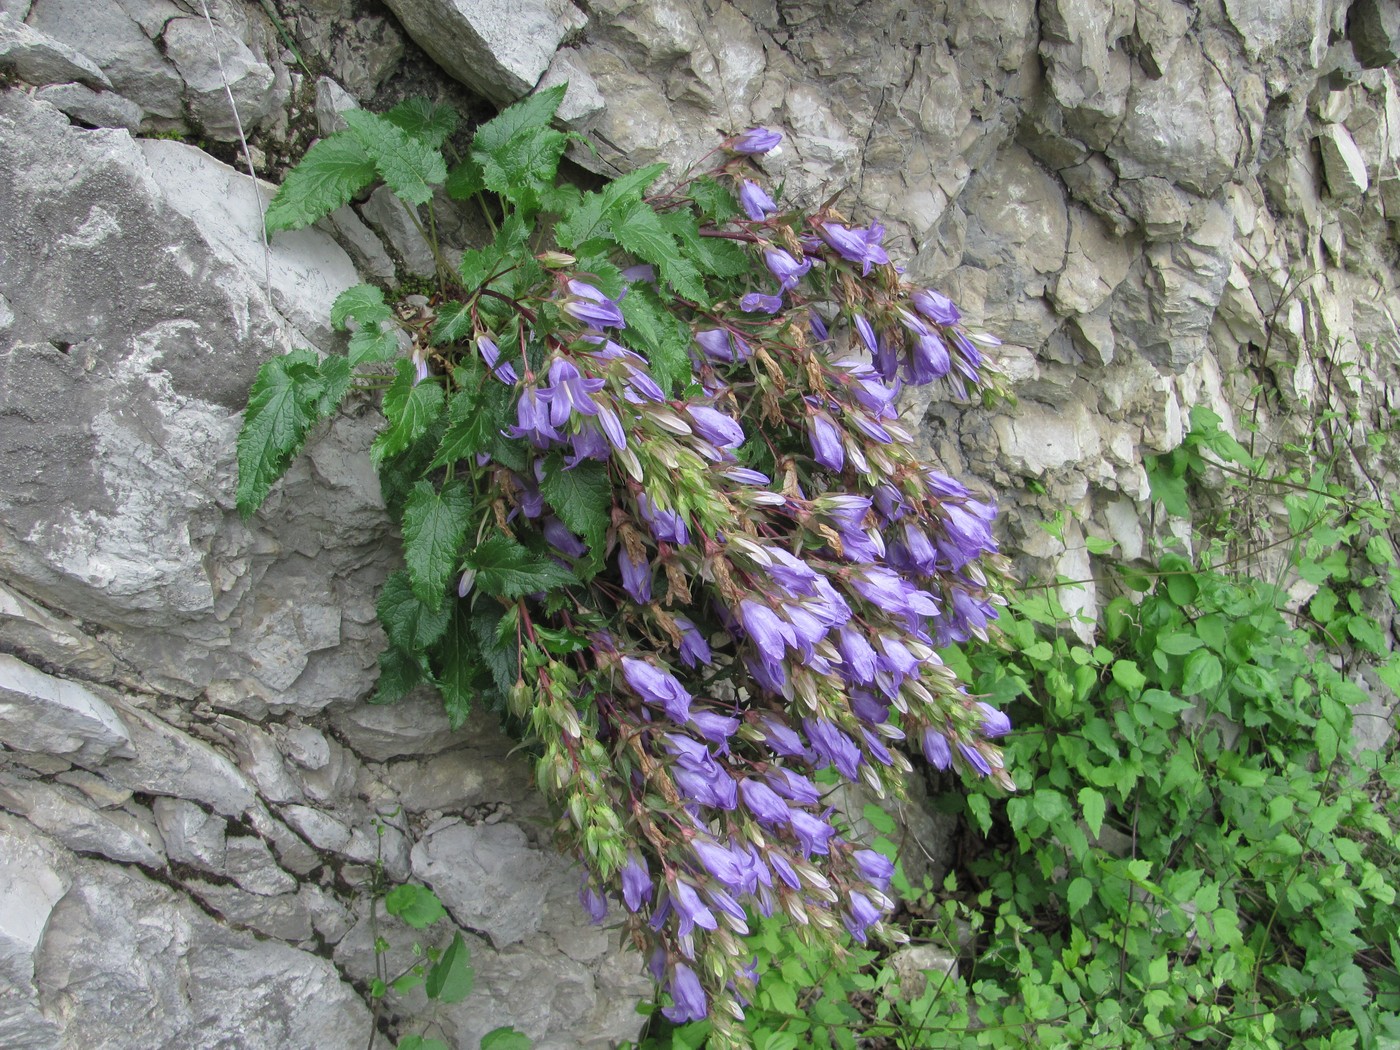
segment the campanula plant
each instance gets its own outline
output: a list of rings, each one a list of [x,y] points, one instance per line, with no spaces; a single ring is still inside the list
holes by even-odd
[[[457,120],[449,109],[414,100],[384,114],[350,113],[349,128],[319,142],[287,179],[267,215],[271,230],[307,225],[382,178],[432,234],[435,192],[481,208],[496,236],[451,267],[439,249],[438,293],[405,322],[376,287],[354,287],[338,298],[330,319],[351,334],[346,354],[289,353],[265,363],[253,388],[239,445],[239,510],[252,515],[312,429],[356,389],[378,389],[385,425],[371,448],[389,508],[402,528],[405,568],[387,580],[377,608],[387,639],[375,701],[392,702],[422,683],[438,690],[455,725],[474,703],[494,704],[527,739],[540,787],[559,805],[561,840],[586,871],[581,902],[598,919],[621,908],[677,1022],[709,1017],[719,1042],[743,1039],[737,1023],[757,977],[741,941],[755,915],[783,914],[818,941],[887,936],[889,873],[825,800],[833,776],[895,793],[912,766],[901,748],[911,746],[936,766],[1011,785],[997,741],[1010,728],[1003,714],[968,694],[934,649],[985,632],[995,619],[1002,565],[991,533],[996,508],[921,456],[896,407],[903,386],[937,384],[956,397],[991,389],[997,377],[983,355],[997,340],[970,330],[945,296],[906,284],[886,253],[880,224],[859,226],[827,205],[809,213],[778,203],[755,161],[782,137],[759,127],[728,139],[700,170],[653,192],[666,167],[655,164],[587,193],[556,178],[567,136],[549,126],[564,89],[535,94],[478,129],[452,166],[444,155]]]

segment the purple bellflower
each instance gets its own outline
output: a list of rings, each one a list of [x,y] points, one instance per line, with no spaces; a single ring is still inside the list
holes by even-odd
[[[624,903],[630,912],[638,912],[644,902],[650,900],[653,894],[653,885],[645,860],[633,852],[622,870],[621,877]]]
[[[762,221],[769,215],[777,212],[777,205],[765,190],[757,182],[745,179],[741,184],[738,195],[740,204],[750,219],[756,221]]]
[[[862,264],[862,275],[868,275],[872,264],[889,264],[889,257],[880,244],[885,231],[881,224],[875,223],[868,228],[851,228],[837,223],[827,222],[819,226],[820,236],[843,258],[849,261]]]
[[[663,708],[671,719],[678,723],[685,723],[690,717],[690,704],[692,697],[674,677],[667,672],[643,660],[626,656],[622,658],[623,675],[629,685],[644,701]]]
[[[704,1020],[708,1013],[708,1001],[697,976],[685,963],[676,962],[673,975],[668,987],[674,1004],[663,1008],[662,1013],[667,1019],[676,1024]]]
[[[694,668],[699,663],[710,664],[713,658],[708,642],[693,622],[684,617],[675,616],[675,623],[681,633],[680,660],[688,667]]]
[[[765,263],[770,271],[778,279],[783,290],[788,291],[795,287],[799,281],[812,267],[812,260],[807,259],[800,263],[786,250],[771,247],[764,250],[763,255]]]
[[[620,545],[618,551],[618,565],[624,588],[632,599],[642,605],[650,602],[652,594],[652,572],[650,563],[645,558],[639,563],[632,560],[625,545]]]
[[[732,152],[748,155],[761,155],[767,153],[779,145],[782,138],[781,133],[760,126],[749,129],[729,140],[727,146]]]
[[[610,327],[625,328],[625,322],[617,300],[612,300],[594,286],[576,279],[570,279],[567,284],[571,295],[560,303],[561,310],[592,328],[599,329]]]
[[[841,431],[825,411],[817,411],[808,416],[808,435],[814,460],[821,466],[838,473],[843,469],[845,462],[845,453],[841,438]]]
[[[995,738],[1003,736],[1010,732],[1012,728],[1010,720],[1004,713],[984,702],[979,701],[975,705],[982,715],[981,727],[984,736],[988,738]]]
[[[766,784],[754,777],[740,781],[739,791],[745,806],[761,823],[773,826],[788,824],[791,818],[789,808],[779,795]]]
[[[781,296],[768,295],[757,292],[751,292],[744,295],[740,301],[740,309],[745,312],[758,312],[773,314],[783,308],[783,300]]]
[[[944,733],[932,727],[928,727],[923,732],[921,741],[923,753],[930,764],[939,770],[947,770],[952,762],[952,756],[947,737]]]
[[[695,333],[695,338],[708,358],[719,363],[730,363],[747,359],[752,353],[751,347],[745,340],[724,329],[709,329]]]
[[[500,363],[501,353],[496,343],[487,336],[477,336],[476,343],[478,351],[490,370],[494,378],[507,385],[515,385],[518,381],[518,376],[511,362]]]
[[[946,326],[955,324],[962,318],[959,310],[949,298],[932,289],[925,289],[913,293],[910,298],[916,310],[935,324]]]

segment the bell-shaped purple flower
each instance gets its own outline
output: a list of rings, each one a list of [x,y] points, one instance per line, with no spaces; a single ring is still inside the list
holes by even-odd
[[[698,978],[692,970],[683,963],[677,962],[668,988],[674,1004],[662,1009],[662,1013],[667,1019],[676,1024],[704,1020],[708,1013],[708,1001]]]
[[[643,904],[652,898],[653,886],[648,868],[644,860],[635,853],[631,853],[621,873],[621,879],[624,903],[630,912],[638,912]]]
[[[834,828],[825,821],[804,810],[795,809],[791,811],[791,826],[800,843],[805,855],[826,855],[829,851],[829,842],[835,833]]]
[[[743,444],[745,437],[743,429],[739,423],[727,415],[709,406],[703,405],[688,405],[687,412],[696,433],[719,449],[734,449]]]
[[[642,605],[650,602],[652,595],[652,572],[650,563],[644,557],[639,563],[633,560],[625,545],[620,545],[618,552],[618,566],[624,588],[632,599]]]
[[[800,804],[817,804],[821,797],[815,785],[807,778],[786,768],[778,767],[770,775],[770,784],[778,794]]]
[[[646,702],[662,707],[670,718],[677,723],[685,723],[690,717],[691,694],[669,673],[643,660],[632,657],[622,657],[623,675],[630,687]]]
[[[673,773],[673,779],[680,794],[687,801],[728,811],[737,808],[737,786],[733,778],[718,764],[713,762],[707,766],[678,765]]]
[[[803,723],[808,737],[818,754],[835,766],[844,776],[853,781],[859,778],[859,766],[862,760],[860,749],[847,735],[831,723],[821,718],[807,718]]]
[[[910,298],[916,310],[925,317],[937,324],[945,326],[956,324],[961,318],[960,312],[949,298],[932,289],[925,289],[913,293]]]
[[[812,267],[812,260],[808,259],[799,264],[791,254],[783,249],[768,247],[763,253],[765,264],[773,275],[777,277],[783,290],[788,291],[795,287],[799,281]]]
[[[784,304],[781,296],[768,295],[757,292],[751,292],[744,295],[740,301],[740,309],[746,312],[758,312],[773,314],[780,310]]]
[[[986,757],[977,747],[961,741],[956,744],[959,752],[965,761],[981,776],[987,776],[991,774],[991,766]]]
[[[781,133],[760,126],[749,129],[729,140],[727,144],[728,149],[738,154],[753,155],[765,154],[778,146],[782,138]]]
[[[580,902],[593,925],[597,925],[602,923],[606,917],[607,907],[607,901],[603,894],[586,881],[579,892]]]
[[[678,879],[671,887],[672,901],[679,917],[679,932],[682,937],[689,935],[696,926],[713,931],[718,925],[714,915],[704,903],[695,888],[685,881]]]
[[[625,328],[625,322],[617,300],[610,299],[596,287],[580,280],[572,279],[567,282],[571,295],[559,303],[561,310],[592,328],[599,329],[608,327]]]
[[[872,354],[877,353],[878,344],[873,328],[868,320],[859,313],[853,316],[854,325],[868,351]]]
[[[550,516],[544,520],[542,531],[547,542],[561,553],[570,558],[578,558],[587,553],[588,547],[577,537],[556,517]]]
[[[676,627],[681,631],[680,660],[688,667],[694,668],[699,663],[710,664],[713,658],[708,642],[693,622],[684,617],[675,616]]]
[[[944,733],[932,727],[927,727],[923,732],[921,740],[923,753],[931,765],[940,770],[947,770],[952,762],[952,756],[947,737]]]
[[[772,662],[780,662],[785,654],[788,641],[795,640],[790,627],[782,621],[772,609],[765,604],[754,599],[742,599],[740,607],[740,615],[745,629],[765,659]]]
[[[656,541],[677,544],[687,544],[690,540],[688,528],[683,518],[673,511],[656,508],[649,496],[644,492],[638,495],[638,512],[649,528]]]
[[[771,826],[779,826],[790,822],[790,812],[787,805],[778,794],[762,781],[755,778],[748,778],[739,782],[739,791],[745,806],[761,823]]]
[[[833,222],[820,224],[818,231],[821,237],[842,257],[849,261],[862,264],[862,275],[868,275],[873,264],[887,264],[890,258],[880,244],[885,231],[881,224],[875,223],[869,228],[852,228]]]
[[[808,750],[796,732],[769,715],[761,721],[765,740],[769,748],[776,754],[788,757],[803,758]]]
[[[540,390],[540,397],[548,399],[550,407],[550,422],[553,427],[562,427],[573,414],[596,416],[599,412],[599,406],[591,397],[605,386],[604,379],[585,377],[572,362],[562,358],[555,358],[550,364],[548,372],[550,387]]]
[[[500,352],[496,343],[487,336],[477,336],[476,343],[479,352],[494,378],[507,385],[514,385],[518,380],[517,374],[511,362],[500,363]]]
[[[738,195],[741,206],[750,219],[756,221],[762,221],[769,215],[777,212],[777,205],[765,190],[755,181],[746,179],[741,183]]]
[[[691,710],[690,723],[695,726],[703,738],[717,745],[721,754],[728,754],[728,741],[739,729],[739,719],[706,710]]]
[[[1012,725],[1007,715],[987,703],[979,701],[975,705],[982,715],[981,726],[983,735],[988,738],[995,738],[1003,736],[1011,731]]]
[[[705,868],[717,879],[732,890],[740,893],[746,878],[747,857],[738,857],[729,849],[701,835],[691,842],[691,847]]]
[[[835,472],[841,472],[845,463],[845,455],[840,429],[825,411],[818,411],[808,415],[808,435],[814,460],[820,465]]]
[[[866,896],[858,891],[852,891],[848,896],[848,909],[842,919],[847,929],[855,940],[862,944],[867,943],[867,932],[869,927],[880,921],[881,912]]]
[[[884,893],[889,889],[894,870],[894,863],[882,854],[870,849],[859,849],[852,854],[852,859],[862,879]]]
[[[707,357],[718,363],[730,363],[748,359],[752,354],[752,349],[745,340],[726,329],[708,329],[696,333],[695,338]]]

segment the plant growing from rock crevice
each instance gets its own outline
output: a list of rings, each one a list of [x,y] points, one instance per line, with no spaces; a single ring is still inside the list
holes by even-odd
[[[349,288],[333,306],[331,321],[352,332],[345,355],[298,350],[265,363],[254,386],[239,443],[239,510],[251,515],[309,434],[354,388],[378,389],[386,424],[371,448],[387,504],[402,529],[406,567],[387,581],[377,607],[387,637],[376,702],[392,702],[423,682],[437,688],[454,725],[483,699],[503,710],[531,747],[539,786],[561,807],[560,836],[586,868],[582,902],[600,920],[611,898],[619,900],[678,1021],[710,1016],[719,1039],[743,1039],[734,1021],[755,980],[741,941],[753,912],[785,912],[805,935],[830,942],[886,933],[890,861],[852,839],[823,799],[823,784],[838,776],[896,793],[910,765],[897,746],[912,739],[932,764],[1011,784],[994,739],[1010,729],[1004,715],[966,693],[934,647],[984,633],[996,616],[994,508],[919,456],[895,406],[903,385],[938,384],[963,397],[994,379],[982,352],[996,340],[970,332],[945,296],[906,285],[883,249],[881,226],[855,227],[832,208],[784,210],[755,177],[753,159],[778,144],[778,134],[757,128],[726,140],[709,168],[652,193],[665,168],[656,164],[586,193],[555,178],[568,136],[549,127],[563,88],[537,93],[479,128],[454,166],[443,156],[457,119],[449,109],[413,100],[383,115],[347,113],[349,129],[318,142],[288,178],[267,213],[270,230],[309,224],[382,178],[434,235],[433,191],[476,201],[494,223],[495,239],[450,267],[437,247],[439,293],[404,317],[372,286]]]

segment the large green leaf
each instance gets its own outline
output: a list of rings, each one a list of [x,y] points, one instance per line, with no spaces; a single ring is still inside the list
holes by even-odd
[[[480,690],[480,683],[485,672],[472,627],[468,603],[456,600],[448,605],[450,621],[444,635],[434,647],[434,666],[438,668],[437,682],[451,728],[459,728],[465,721]]]
[[[376,607],[379,620],[393,645],[408,651],[421,651],[441,638],[448,626],[452,609],[441,605],[435,608],[420,600],[414,592],[407,570],[399,570],[390,576],[382,587]]]
[[[473,502],[466,485],[457,480],[448,481],[439,492],[428,480],[419,480],[406,501],[402,525],[405,559],[413,594],[430,610],[441,608],[448,582],[456,572],[460,550],[470,521]]]
[[[620,303],[630,334],[641,340],[650,364],[650,371],[657,384],[669,393],[677,383],[688,384],[692,376],[690,349],[692,337],[689,327],[667,311],[651,288],[634,285]]]
[[[602,195],[604,209],[610,213],[624,209],[633,202],[641,199],[645,192],[660,176],[669,165],[662,163],[656,163],[615,179],[604,188]]]
[[[408,135],[403,129],[386,119],[363,110],[349,110],[342,115],[365,152],[371,157],[377,170],[388,186],[404,201],[420,205],[431,199],[433,186],[443,183],[447,176],[446,164],[441,154],[423,142]]]
[[[356,137],[348,132],[339,132],[317,142],[288,174],[267,209],[265,223],[268,232],[305,227],[347,203],[358,193],[374,181],[376,174],[375,163]]]
[[[444,466],[475,455],[488,449],[506,421],[506,417],[515,397],[512,390],[492,378],[460,389],[453,397],[449,409],[449,425],[432,466]]]
[[[566,86],[561,84],[534,94],[512,105],[476,130],[473,142],[473,150],[490,153],[505,145],[523,131],[548,127],[564,97]]]
[[[417,685],[430,680],[426,666],[426,661],[420,653],[411,653],[391,645],[378,656],[380,673],[375,693],[370,702],[377,705],[391,704],[398,701]]]
[[[556,460],[547,465],[540,490],[560,520],[570,529],[581,536],[595,555],[601,554],[613,506],[613,489],[606,466],[598,463],[582,463],[572,469],[564,469],[562,462]]]
[[[385,302],[383,290],[367,283],[347,288],[337,296],[330,310],[330,319],[334,327],[343,330],[347,327],[347,322],[352,319],[361,327],[379,324],[392,318],[392,311]]]
[[[396,125],[409,135],[421,140],[434,149],[439,149],[456,128],[459,118],[455,109],[449,105],[432,102],[422,97],[410,97],[383,114],[385,119]]]
[[[491,595],[511,599],[578,582],[576,577],[547,554],[531,552],[510,536],[501,534],[489,538],[475,548],[466,558],[468,565],[476,570],[475,586]]]
[[[383,397],[383,410],[389,425],[376,437],[371,447],[371,457],[377,467],[388,457],[403,450],[425,433],[442,412],[445,398],[443,388],[435,382],[427,381],[417,383],[413,363],[406,359],[400,359],[396,364],[396,376]]]
[[[459,931],[439,960],[427,973],[424,990],[428,997],[449,1004],[459,1002],[471,993],[474,983],[474,970],[470,963],[470,951]]]
[[[651,207],[637,199],[612,220],[612,232],[622,246],[643,260],[657,265],[665,281],[680,295],[702,305],[708,305],[708,295],[696,266],[682,255],[674,237]]]
[[[399,918],[413,928],[420,930],[448,916],[446,910],[432,890],[420,885],[408,883],[397,886],[386,894],[384,900],[386,910],[389,914]]]
[[[300,349],[267,361],[260,369],[250,392],[249,402],[237,443],[238,479],[235,499],[240,512],[246,519],[261,505],[272,485],[285,471],[294,455],[300,450],[310,426],[317,420],[325,388],[317,358],[312,351]]]

